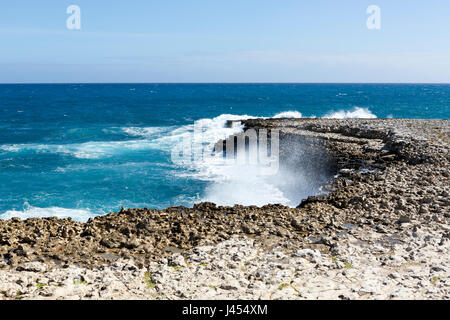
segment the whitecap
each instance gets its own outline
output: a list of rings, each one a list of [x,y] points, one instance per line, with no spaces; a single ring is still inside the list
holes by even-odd
[[[0,218],[5,220],[10,219],[14,217],[18,217],[22,219],[33,218],[55,217],[63,219],[69,217],[76,221],[84,222],[91,218],[98,216],[87,209],[72,209],[57,207],[51,207],[45,208],[35,207],[25,204],[23,210],[9,210],[1,214],[0,213]]]
[[[93,141],[76,144],[25,144],[1,145],[0,149],[9,152],[30,152],[42,153],[63,154],[72,156],[79,159],[98,159],[105,158],[131,151],[145,150],[158,148],[158,146],[147,140],[128,140],[124,141]]]
[[[302,114],[300,112],[296,111],[287,111],[283,112],[277,114],[272,118],[302,118]]]
[[[370,119],[377,118],[377,116],[372,113],[368,108],[367,108],[356,107],[351,110],[341,110],[334,112],[330,112],[326,114],[322,117],[325,118],[343,119],[352,118],[363,118]]]
[[[140,137],[149,138],[166,131],[170,129],[169,127],[124,127],[120,129],[127,134],[131,136],[135,136]]]

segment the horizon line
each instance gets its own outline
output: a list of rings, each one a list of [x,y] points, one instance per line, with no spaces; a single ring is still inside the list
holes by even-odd
[[[415,85],[450,85],[450,82],[0,82],[0,85],[76,85],[109,84],[113,85],[115,84],[119,85],[130,84],[136,85],[145,84],[208,84],[371,84],[375,85],[377,84],[384,85],[388,84],[397,85],[404,85],[408,84]]]

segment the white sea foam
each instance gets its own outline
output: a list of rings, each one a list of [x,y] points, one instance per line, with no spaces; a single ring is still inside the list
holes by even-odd
[[[148,138],[154,137],[160,134],[168,131],[172,127],[123,127],[125,128],[121,128],[121,130],[129,135],[134,136]]]
[[[2,145],[0,146],[0,150],[2,150],[8,152],[16,152],[20,151],[20,146],[18,145]]]
[[[377,118],[377,116],[372,113],[368,108],[366,108],[356,107],[349,111],[347,110],[341,110],[334,112],[330,112],[326,114],[323,118],[345,119],[350,118]]]
[[[219,205],[232,205],[236,204],[261,206],[270,203],[290,204],[290,200],[284,195],[282,190],[277,185],[273,176],[268,177],[260,174],[260,164],[236,164],[234,159],[224,159],[220,153],[214,156],[200,157],[184,164],[187,170],[180,174],[189,178],[208,182],[203,196],[197,200],[206,201],[211,201]],[[192,125],[180,128],[175,134],[177,143],[174,147],[179,148],[183,138],[189,138],[197,128],[196,135],[200,131],[201,139],[192,138],[192,151],[197,152],[201,149],[211,152],[215,143],[243,131],[243,126],[235,121],[232,126],[227,126],[227,120],[240,120],[254,118],[254,116],[224,114],[212,119],[202,119],[197,121]],[[299,112],[290,111],[276,115],[281,118],[288,117],[302,117]]]
[[[171,130],[171,127],[146,127],[142,128],[137,127],[121,128],[121,130],[131,136],[140,137],[132,140],[116,141],[91,141],[83,143],[65,144],[47,144],[37,143],[15,144],[8,144],[0,145],[0,150],[8,152],[24,152],[47,153],[62,154],[72,156],[81,159],[101,159],[128,152],[155,149],[159,149],[159,144],[156,140],[154,143],[152,138],[157,138]]]
[[[18,217],[22,219],[33,218],[53,217],[62,218],[67,218],[69,217],[76,221],[84,222],[91,218],[95,217],[97,215],[86,209],[71,209],[56,207],[51,207],[45,208],[35,207],[31,206],[26,203],[24,206],[23,210],[10,210],[0,214],[0,218],[5,220],[10,219],[14,217]]]
[[[227,127],[227,120],[240,120],[254,118],[253,116],[243,115],[221,114],[223,115],[210,119],[208,118],[196,120],[193,124],[182,126],[171,131],[164,135],[152,140],[153,144],[158,146],[162,150],[170,152],[179,147],[185,141],[193,138],[193,150],[205,148],[205,144],[211,146],[218,141],[226,138],[232,135],[243,131],[243,126],[238,123],[234,123],[232,127]]]
[[[236,204],[261,206],[270,203],[279,203],[287,205],[290,201],[276,183],[274,175],[269,177],[260,175],[258,166],[242,165],[230,165],[221,167],[209,168],[211,173],[209,177],[212,181],[206,188],[205,193],[202,200],[213,202],[219,205],[227,205],[232,206]],[[203,172],[203,177],[207,173]]]
[[[27,152],[46,153],[63,154],[72,156],[81,159],[99,159],[113,156],[122,153],[139,150],[154,149],[158,147],[150,141],[141,139],[137,140],[117,141],[92,141],[84,143],[76,144],[24,144],[4,145],[0,146],[0,149],[9,152]]]
[[[285,112],[281,112],[272,117],[274,118],[302,118],[302,114],[300,112],[296,111],[287,111]]]

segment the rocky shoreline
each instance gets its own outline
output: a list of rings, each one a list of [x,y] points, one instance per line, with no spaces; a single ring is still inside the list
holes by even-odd
[[[323,186],[327,194],[306,198],[296,209],[280,205],[223,207],[210,203],[197,204],[193,208],[173,207],[164,210],[140,209],[126,209],[82,223],[67,219],[45,218],[0,220],[0,299],[282,299],[450,299],[450,212],[449,207],[450,179],[450,133],[448,120],[367,119],[250,119],[242,122],[246,129],[280,129],[280,162],[307,163],[312,166],[326,166],[335,177]],[[303,153],[294,158],[300,144]],[[303,161],[306,153],[309,161]]]

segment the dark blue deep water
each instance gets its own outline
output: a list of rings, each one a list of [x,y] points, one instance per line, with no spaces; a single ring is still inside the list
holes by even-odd
[[[171,150],[180,138],[192,130],[194,122],[204,118],[206,134],[212,138],[223,129],[226,119],[241,116],[271,117],[276,115],[302,117],[357,117],[450,119],[450,85],[288,84],[68,84],[64,85],[0,85],[0,218],[55,215],[60,217],[69,216],[82,220],[90,216],[117,210],[122,206],[162,208],[172,205],[191,205],[196,201],[225,199],[224,204],[252,201],[250,192],[245,199],[214,194],[218,189],[213,186],[217,181],[227,179],[205,163],[192,166],[177,165],[171,161]],[[259,194],[254,201],[257,205],[266,202],[298,203],[301,199],[284,199],[282,193],[267,186],[267,196]]]

